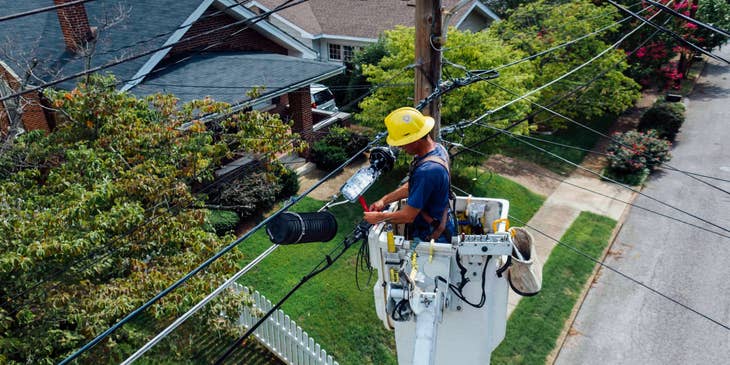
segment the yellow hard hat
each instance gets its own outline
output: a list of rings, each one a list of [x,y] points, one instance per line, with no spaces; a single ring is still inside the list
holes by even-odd
[[[402,107],[390,113],[384,120],[388,131],[388,135],[386,140],[389,145],[396,146],[402,146],[416,141],[429,133],[432,129],[435,123],[434,119],[428,116],[424,116],[421,112],[414,108],[410,107]]]

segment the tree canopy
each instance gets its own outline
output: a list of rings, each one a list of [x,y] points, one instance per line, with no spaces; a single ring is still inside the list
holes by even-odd
[[[202,208],[203,198],[191,187],[210,183],[216,166],[233,154],[230,144],[245,153],[258,154],[291,149],[289,126],[277,116],[256,112],[231,114],[214,124],[220,133],[213,133],[199,118],[204,115],[229,115],[230,105],[205,99],[179,106],[173,95],[156,95],[142,99],[115,90],[113,77],[93,76],[70,92],[48,90],[46,94],[61,120],[56,130],[47,134],[36,131],[21,136],[9,151],[0,157],[0,315],[0,363],[55,363],[94,337],[207,259],[232,240],[231,236],[220,238],[205,228],[208,211]],[[182,313],[236,271],[240,256],[234,249],[151,307],[145,315],[160,320]],[[91,355],[91,362],[119,361],[119,344],[138,344],[151,330],[126,326],[116,332]],[[221,319],[220,311],[235,312],[243,303],[239,294],[231,293],[208,307],[206,314],[195,319],[221,334],[235,329],[229,322]]]

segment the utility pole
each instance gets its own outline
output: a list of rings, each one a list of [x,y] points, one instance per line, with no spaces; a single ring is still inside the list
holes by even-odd
[[[415,15],[415,95],[414,101],[416,105],[435,90],[441,78],[441,60],[442,22],[442,0],[416,0]],[[440,140],[440,97],[436,97],[424,107],[423,114],[433,117],[436,123],[430,134],[434,140]]]

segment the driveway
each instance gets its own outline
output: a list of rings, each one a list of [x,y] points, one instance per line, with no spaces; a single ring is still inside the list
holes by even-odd
[[[572,330],[556,360],[556,364],[730,364],[730,331],[604,268],[580,308]],[[730,240],[638,209],[631,209],[605,263],[726,326],[730,326]],[[688,103],[687,119],[676,142],[670,166],[730,181],[730,67],[710,60]],[[695,214],[725,228],[730,227],[730,196],[679,173],[664,169],[647,181],[644,193]],[[662,206],[640,195],[634,203],[719,231],[719,229]],[[730,192],[730,182],[705,178],[709,182]],[[726,47],[717,54],[730,58],[730,49]]]

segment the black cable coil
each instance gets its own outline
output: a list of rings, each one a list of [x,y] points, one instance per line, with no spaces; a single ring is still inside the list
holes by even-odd
[[[338,228],[337,222],[334,215],[326,211],[321,212],[302,213],[288,212],[283,212],[267,223],[266,230],[271,242],[281,245],[316,242],[326,242],[331,240],[336,235]]]

